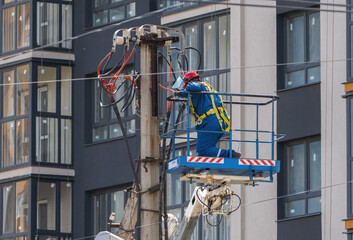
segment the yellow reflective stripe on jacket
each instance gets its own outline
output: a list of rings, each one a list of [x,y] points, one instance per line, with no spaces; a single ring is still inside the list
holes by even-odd
[[[224,107],[222,97],[219,95],[220,100],[222,104],[222,107],[217,108],[215,104],[214,97],[213,95],[210,95],[213,108],[208,111],[199,117],[196,113],[190,96],[189,97],[190,109],[192,120],[195,125],[197,119],[198,120],[202,120],[207,117],[207,116],[212,114],[216,114],[218,120],[221,127],[222,131],[227,132],[229,132],[230,128],[230,125],[229,116],[226,109]],[[208,92],[216,92],[213,87],[209,84],[205,82],[201,82],[201,84],[205,85]],[[224,129],[222,124],[222,120],[223,120],[227,127]]]

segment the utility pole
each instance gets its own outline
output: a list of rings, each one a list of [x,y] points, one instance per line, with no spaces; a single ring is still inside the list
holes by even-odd
[[[157,70],[157,46],[152,43],[150,44],[147,42],[141,41],[141,55],[140,53],[141,65],[141,82],[140,86],[141,100],[140,106],[141,110],[141,131],[140,135],[141,139],[141,166],[140,170],[141,182],[141,191],[144,192],[141,196],[141,230],[140,235],[142,240],[154,240],[159,238],[159,195],[159,191],[147,191],[158,185],[159,190],[160,165],[158,160],[159,158],[159,132],[158,107]]]

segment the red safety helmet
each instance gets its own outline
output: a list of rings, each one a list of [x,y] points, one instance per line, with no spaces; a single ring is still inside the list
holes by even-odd
[[[184,84],[184,88],[186,88],[187,84],[192,80],[196,78],[198,78],[195,80],[199,80],[200,76],[199,74],[193,71],[191,72],[186,73],[183,80],[185,85]]]

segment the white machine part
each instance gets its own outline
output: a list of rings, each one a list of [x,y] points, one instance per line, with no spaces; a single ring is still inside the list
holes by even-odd
[[[216,187],[208,187],[204,188],[200,187],[196,187],[194,191],[191,199],[184,215],[184,217],[176,232],[175,239],[178,240],[189,240],[191,237],[195,227],[202,212],[205,215],[211,214],[214,215],[226,215],[229,213],[223,211],[222,207],[224,204],[224,199],[227,197],[231,197],[233,193],[229,186],[218,186]],[[230,207],[230,209],[232,205],[232,201]]]
[[[96,235],[95,240],[125,240],[119,237],[114,234],[107,231],[104,231],[100,232]]]

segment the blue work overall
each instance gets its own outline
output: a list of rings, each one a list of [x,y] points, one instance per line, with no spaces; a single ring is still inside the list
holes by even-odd
[[[196,150],[199,156],[220,157],[232,157],[233,151],[217,148],[216,146],[218,142],[224,134],[222,128],[225,129],[228,127],[223,118],[218,119],[216,113],[205,114],[211,112],[214,107],[212,101],[211,95],[201,94],[192,94],[192,92],[196,92],[207,91],[207,87],[202,83],[197,81],[194,81],[189,83],[184,90],[191,93],[191,102],[190,104],[194,110],[197,116],[201,116],[206,114],[202,120],[202,122],[195,119],[196,125],[196,130],[215,131],[214,133],[208,132],[202,132],[198,131],[197,142]],[[213,96],[214,102],[216,108],[222,111],[223,107],[222,101],[218,95],[214,94]],[[228,123],[230,120],[227,114],[224,114],[223,116],[227,119]]]

